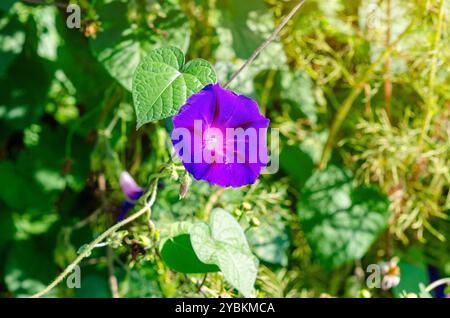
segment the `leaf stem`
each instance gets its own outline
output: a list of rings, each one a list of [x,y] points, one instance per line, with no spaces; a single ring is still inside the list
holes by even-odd
[[[135,220],[146,213],[152,206],[155,202],[157,189],[158,177],[155,177],[151,182],[150,189],[149,193],[151,193],[149,199],[145,201],[144,207],[127,218],[120,222],[112,226],[87,245],[74,261],[70,265],[66,267],[64,271],[52,281],[49,285],[39,292],[31,296],[31,298],[38,298],[46,294],[60,283],[65,277],[69,275],[82,260],[90,255],[92,251],[96,246],[118,230],[122,227],[131,222]]]
[[[120,298],[120,297],[117,278],[115,274],[114,264],[113,253],[114,253],[113,249],[109,246],[107,248],[107,264],[109,276],[109,282],[111,293],[113,298]]]
[[[224,85],[224,88],[227,88],[234,79],[238,77],[238,76],[248,65],[252,63],[262,50],[266,48],[275,38],[278,34],[303,4],[305,0],[300,0],[287,15],[280,24],[268,38],[260,45],[246,61],[231,77],[229,81]]]

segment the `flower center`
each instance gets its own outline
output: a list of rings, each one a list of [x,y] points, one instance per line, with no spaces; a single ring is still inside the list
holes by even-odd
[[[220,145],[222,139],[221,138],[222,133],[220,129],[211,127],[211,128],[206,129],[204,133],[204,142],[205,148],[211,151],[213,150],[217,151],[221,149],[218,148],[223,146],[224,145]]]
[[[205,145],[207,149],[212,150],[216,148],[217,144],[217,138],[214,136],[212,136],[207,139],[206,140],[206,145]]]

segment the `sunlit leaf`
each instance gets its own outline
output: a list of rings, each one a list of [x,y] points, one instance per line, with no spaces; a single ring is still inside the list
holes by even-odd
[[[258,260],[252,255],[245,235],[240,225],[229,213],[222,209],[217,208],[212,211],[210,217],[210,224],[202,222],[195,223],[190,230],[192,246],[199,259],[206,264],[214,264],[218,266],[224,275],[225,279],[235,288],[241,292],[246,297],[251,297],[254,293],[254,285],[258,269]]]
[[[206,85],[216,82],[216,75],[214,70],[208,62],[204,60],[198,59],[193,60],[185,64],[184,55],[181,50],[174,47],[164,47],[150,52],[138,66],[133,82],[133,96],[137,119],[137,128],[148,122],[166,118],[177,113],[179,109],[185,102],[189,96],[198,91]]]

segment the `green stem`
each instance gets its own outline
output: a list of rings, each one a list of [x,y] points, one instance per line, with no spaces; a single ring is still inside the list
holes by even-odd
[[[428,85],[429,90],[428,97],[426,101],[426,116],[424,121],[424,125],[422,131],[420,142],[422,142],[428,133],[433,115],[434,115],[435,109],[434,83],[435,79],[438,56],[438,52],[437,48],[441,37],[443,23],[444,9],[444,0],[441,0],[439,10],[438,23],[433,44],[432,51],[432,57]]]
[[[387,115],[390,120],[391,116],[392,92],[392,83],[391,68],[392,60],[390,54],[387,54],[384,66],[385,68],[384,73],[385,71],[384,78],[385,76],[384,83],[384,91],[385,107]],[[387,0],[386,3],[387,8],[386,9],[387,20],[386,37],[385,43],[387,48],[389,46],[391,38],[391,25],[392,21],[391,16],[391,0]]]
[[[146,213],[152,206],[155,202],[157,189],[158,177],[157,177],[151,181],[150,192],[151,192],[149,201],[146,200],[144,207],[127,218],[120,222],[115,224],[100,235],[94,240],[90,243],[87,246],[70,265],[66,267],[64,271],[52,281],[49,285],[39,292],[31,296],[31,298],[38,298],[44,295],[54,288],[65,278],[69,275],[82,260],[90,255],[92,251],[96,246],[118,230],[122,227],[131,222],[135,220]]]
[[[382,54],[371,64],[358,81],[356,81],[357,85],[353,87],[353,88],[338,110],[331,126],[327,141],[324,147],[318,167],[319,169],[323,169],[327,164],[336,137],[344,121],[354,102],[361,92],[367,82],[375,71],[376,67],[385,60],[387,56],[391,53],[400,41],[409,31],[413,24],[412,21],[403,32],[398,37],[395,41],[390,44]]]
[[[268,38],[256,49],[245,63],[233,74],[228,82],[224,86],[226,89],[234,79],[238,77],[242,70],[246,68],[248,65],[252,63],[254,59],[258,56],[260,52],[266,48],[275,38],[278,34],[294,15],[297,11],[303,4],[305,0],[300,0],[287,15],[280,24]]]

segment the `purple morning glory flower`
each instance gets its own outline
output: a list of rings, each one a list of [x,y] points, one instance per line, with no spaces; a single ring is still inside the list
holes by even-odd
[[[206,86],[199,92],[191,96],[181,108],[178,114],[173,117],[174,128],[171,137],[176,153],[181,157],[184,167],[196,180],[204,180],[210,183],[224,187],[238,187],[254,183],[268,162],[267,137],[267,129],[270,121],[260,113],[257,103],[251,99],[223,88],[218,84],[212,84]]]
[[[129,173],[124,170],[120,175],[120,179],[119,181],[121,189],[124,194],[126,198],[124,202],[122,203],[121,208],[121,212],[118,218],[118,222],[119,221],[123,220],[127,212],[135,206],[137,200],[143,195],[144,191],[135,181]]]

